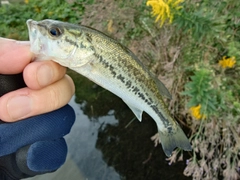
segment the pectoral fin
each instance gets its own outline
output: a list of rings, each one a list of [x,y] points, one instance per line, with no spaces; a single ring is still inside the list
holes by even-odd
[[[143,111],[140,109],[136,107],[130,103],[126,101],[123,100],[128,106],[132,111],[140,122],[142,121],[142,115]]]

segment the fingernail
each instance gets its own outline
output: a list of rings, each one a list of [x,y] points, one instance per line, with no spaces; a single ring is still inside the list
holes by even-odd
[[[30,97],[26,96],[18,96],[14,97],[9,100],[8,99],[7,108],[9,114],[13,120],[22,119],[20,118],[24,117],[30,113],[32,109],[32,101]]]
[[[51,68],[47,65],[44,64],[40,66],[37,71],[37,78],[39,85],[43,87],[50,84],[53,77],[53,72],[52,68]]]
[[[17,45],[18,44],[26,46],[24,45],[29,46],[30,46],[30,41],[16,41]]]
[[[22,45],[26,46],[30,46],[30,41],[19,41],[12,39],[4,38],[0,37],[0,41],[6,41],[11,42]]]
[[[6,38],[0,37],[0,41],[12,41],[12,42],[16,40]]]

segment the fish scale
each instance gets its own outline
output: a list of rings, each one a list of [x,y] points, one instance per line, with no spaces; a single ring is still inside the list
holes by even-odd
[[[31,46],[31,50],[39,60],[46,60],[50,59],[79,73],[118,96],[126,103],[138,119],[141,121],[143,111],[150,115],[156,123],[158,130],[157,136],[154,136],[155,143],[161,143],[164,151],[167,156],[171,155],[173,150],[177,147],[187,151],[191,151],[191,146],[186,136],[176,121],[171,116],[161,96],[171,97],[166,87],[146,69],[135,55],[128,49],[116,41],[101,32],[91,28],[59,21],[47,19],[38,22],[31,20],[27,21]]]

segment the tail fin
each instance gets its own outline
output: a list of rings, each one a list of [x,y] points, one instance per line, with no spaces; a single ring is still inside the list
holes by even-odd
[[[192,149],[192,148],[190,144],[188,139],[181,128],[177,124],[177,128],[175,132],[171,133],[164,133],[160,131],[159,132],[161,142],[163,150],[166,155],[166,156],[170,157],[172,153],[173,150],[177,147],[178,147],[186,151],[191,151]]]

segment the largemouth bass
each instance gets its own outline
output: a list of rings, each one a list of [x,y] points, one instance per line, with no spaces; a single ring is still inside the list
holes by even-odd
[[[167,156],[171,156],[172,152],[177,146],[189,152],[192,149],[190,143],[182,130],[176,121],[171,116],[163,101],[162,96],[172,97],[171,96],[163,84],[148,71],[131,51],[116,41],[101,32],[91,28],[83,26],[48,19],[37,22],[32,20],[27,21],[31,46],[31,51],[36,55],[37,59],[46,60],[52,59],[52,60],[81,74],[97,84],[110,91],[121,98],[128,105],[139,121],[143,120],[142,119],[143,110],[152,117],[156,123],[158,128],[158,133],[154,137],[155,142],[161,143],[164,151]]]

